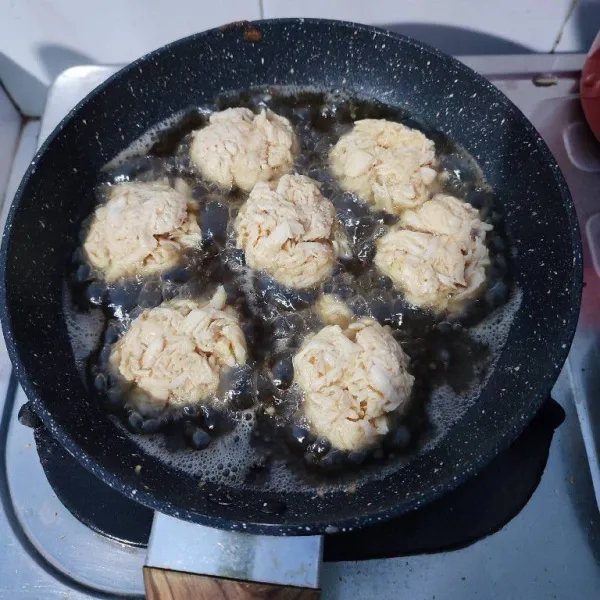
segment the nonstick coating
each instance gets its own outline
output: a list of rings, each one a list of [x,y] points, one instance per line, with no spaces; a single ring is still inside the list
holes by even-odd
[[[476,472],[519,434],[547,397],[567,355],[577,320],[582,281],[580,240],[575,212],[565,182],[548,148],[522,114],[495,87],[457,61],[408,38],[363,25],[307,19],[240,23],[202,33],[168,45],[128,66],[87,97],[58,126],[32,162],[13,202],[1,250],[1,315],[9,353],[19,379],[46,428],[87,468],[134,500],[177,517],[219,527],[274,534],[307,534],[361,526],[407,511],[442,494]],[[116,429],[102,409],[89,401],[74,362],[61,303],[64,269],[76,245],[80,223],[93,207],[90,191],[102,166],[152,126],[188,106],[211,101],[220,92],[267,84],[340,88],[406,108],[410,113],[446,133],[474,156],[494,189],[513,245],[516,280],[524,296],[498,364],[477,402],[436,447],[417,456],[384,480],[371,482],[353,494],[338,492],[315,498],[314,493],[269,494],[251,490],[226,497],[224,490],[208,483],[200,490],[197,480],[140,453],[140,448]],[[260,511],[266,499],[281,499],[288,509],[279,516]]]

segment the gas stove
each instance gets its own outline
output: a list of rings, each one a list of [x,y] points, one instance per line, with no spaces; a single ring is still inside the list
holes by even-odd
[[[579,327],[571,353],[551,396],[567,414],[564,423],[551,436],[563,413],[551,400],[513,448],[478,478],[477,482],[430,510],[349,537],[331,536],[324,540],[325,554],[320,583],[323,598],[409,597],[414,600],[456,598],[592,598],[600,587],[600,520],[597,509],[600,502],[600,412],[593,403],[600,388],[600,317],[596,308],[600,299],[600,200],[600,145],[591,136],[582,116],[577,91],[583,55],[469,56],[460,59],[492,81],[530,118],[555,154],[573,193],[584,240],[586,285]],[[10,364],[2,341],[0,353],[0,598],[78,599],[144,596],[142,568],[146,560],[146,544],[152,513],[114,497],[103,496],[104,518],[98,517],[92,483],[84,483],[70,457],[18,421],[18,413],[27,398],[10,373]],[[106,66],[83,66],[67,70],[52,85],[42,121],[25,124],[6,199],[10,199],[37,146],[79,100],[118,69]],[[504,502],[488,521],[479,521],[474,497],[498,497],[503,494],[514,499],[510,507]],[[449,521],[462,523],[459,533],[443,525]],[[3,226],[9,200],[0,215]],[[529,470],[520,472],[528,457]],[[43,451],[38,455],[36,437]]]

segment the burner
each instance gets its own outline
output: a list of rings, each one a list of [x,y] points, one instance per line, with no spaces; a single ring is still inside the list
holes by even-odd
[[[545,468],[554,431],[564,421],[565,415],[561,405],[549,398],[515,443],[495,457],[485,469],[454,490],[440,498],[412,512],[392,520],[354,531],[326,537],[324,547],[324,561],[363,560],[449,551],[467,546],[499,530],[518,514],[527,503],[539,483]]]
[[[149,538],[154,514],[152,510],[127,498],[103,482],[80,464],[54,440],[44,427],[35,429],[34,435],[40,461],[50,484],[63,505],[79,520],[95,531],[117,541],[139,547],[146,546]]]
[[[549,399],[516,442],[501,453],[481,472],[455,490],[419,509],[390,521],[354,531],[325,536],[324,561],[362,560],[446,551],[466,546],[497,531],[520,512],[536,489],[545,467],[554,430],[564,421],[564,411],[554,400]],[[36,443],[41,462],[48,480],[59,499],[74,516],[95,531],[122,542],[137,546],[147,546],[154,512],[126,498],[105,484],[83,467],[59,445],[39,422],[28,405],[23,405],[19,415],[21,423],[34,427]]]

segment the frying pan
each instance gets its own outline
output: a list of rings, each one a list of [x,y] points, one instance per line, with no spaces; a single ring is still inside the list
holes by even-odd
[[[362,526],[406,512],[446,492],[476,472],[517,437],[547,397],[567,355],[577,321],[582,283],[582,259],[576,215],[566,184],[548,148],[517,108],[494,86],[457,61],[413,40],[368,26],[324,20],[294,19],[238,23],[182,39],[146,56],[120,71],[75,107],[50,136],[32,162],[18,190],[9,215],[1,250],[1,316],[9,354],[20,382],[45,427],[85,467],[130,498],[166,514],[215,527],[281,535],[301,535]],[[405,108],[410,114],[444,132],[474,156],[495,192],[513,249],[516,282],[523,298],[496,366],[476,402],[437,445],[420,452],[383,479],[359,487],[352,495],[338,490],[318,498],[312,491],[275,494],[258,490],[227,490],[209,482],[200,490],[196,479],[142,452],[89,397],[77,371],[62,308],[62,286],[66,265],[77,244],[81,220],[92,210],[91,190],[102,166],[152,126],[189,106],[210,102],[221,92],[275,84],[338,88]],[[277,514],[265,514],[264,503],[275,500],[286,510]]]

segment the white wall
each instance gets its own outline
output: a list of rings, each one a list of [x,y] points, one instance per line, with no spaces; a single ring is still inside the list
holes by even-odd
[[[0,0],[0,77],[24,113],[38,116],[43,109],[46,87],[64,69],[75,64],[94,63],[125,63],[163,44],[183,36],[234,20],[294,16],[337,18],[387,26],[437,46],[446,52],[467,54],[566,51],[586,51],[600,25],[600,0],[211,0],[46,0]]]
[[[302,0],[294,2],[287,0],[263,0],[265,17],[314,17],[335,18],[373,24],[383,24],[402,33],[415,37],[455,54],[545,52],[550,52],[566,21],[573,23],[584,5],[592,5],[592,10],[587,11],[587,18],[595,20],[595,32],[600,28],[600,0],[367,0],[363,1],[333,0]],[[570,34],[563,39],[562,51],[586,51],[592,42],[579,35],[575,25]]]
[[[80,64],[119,64],[129,62],[149,51],[184,36],[235,20],[260,18],[259,0],[30,0],[0,0],[0,77],[23,112],[29,115],[41,115],[45,100],[45,88],[67,67]]]

